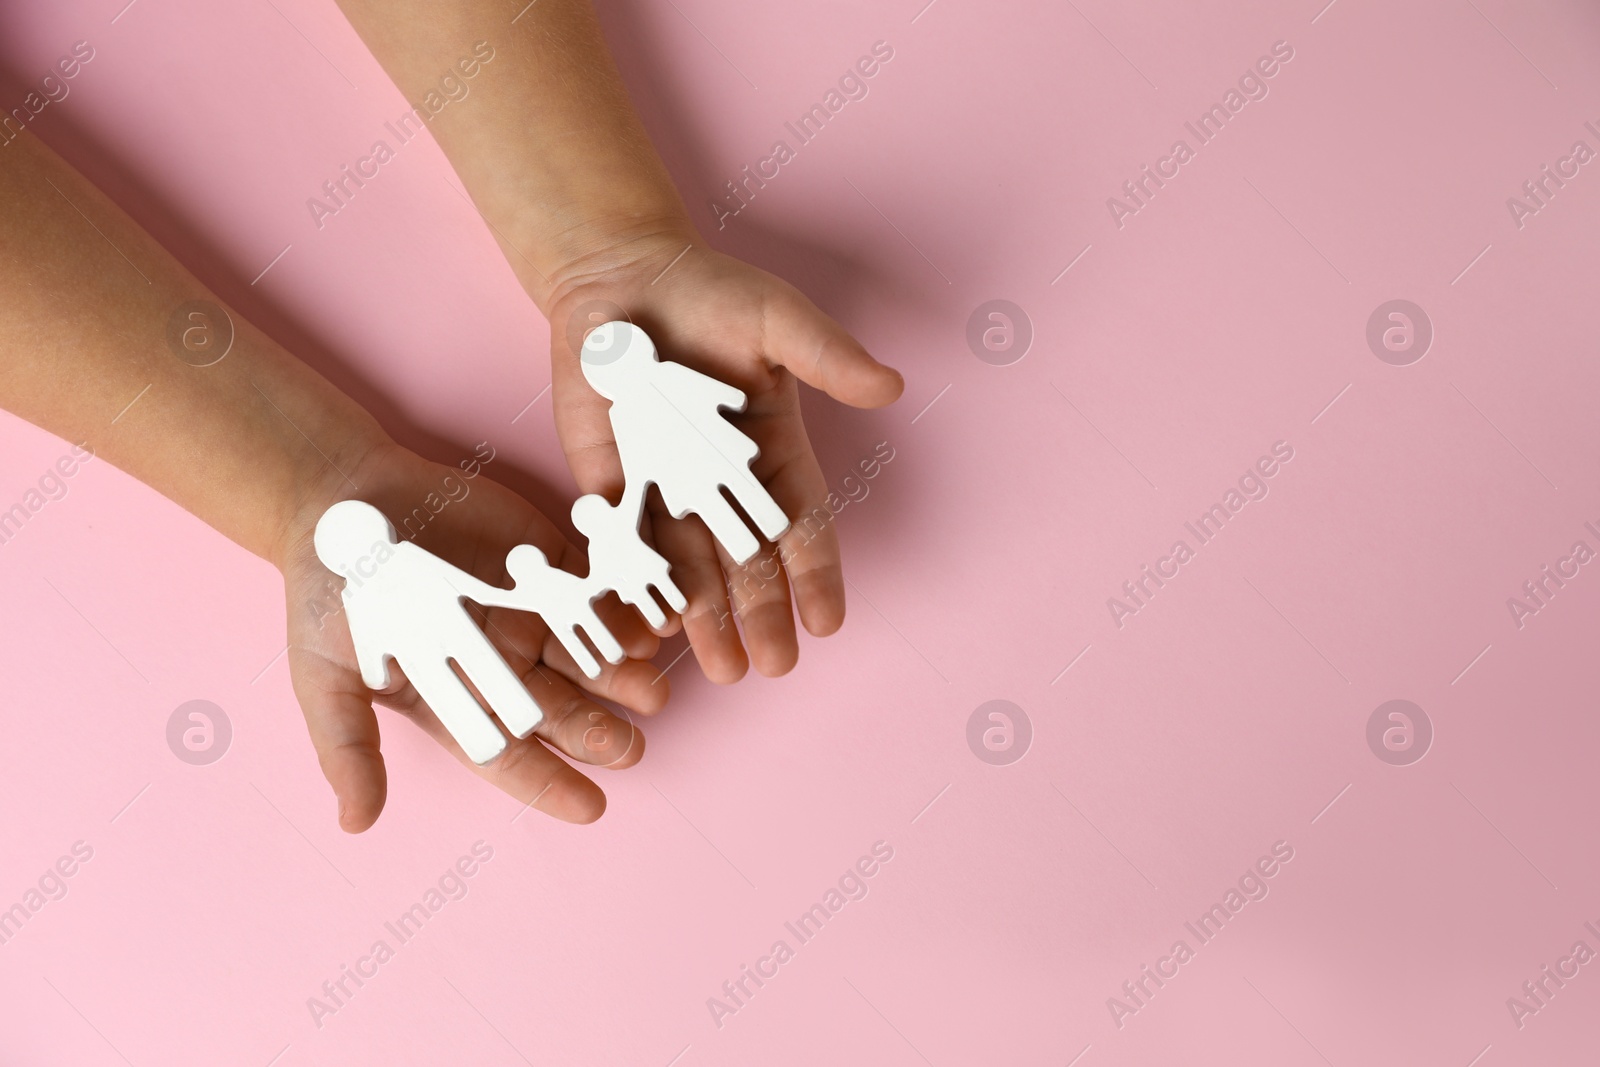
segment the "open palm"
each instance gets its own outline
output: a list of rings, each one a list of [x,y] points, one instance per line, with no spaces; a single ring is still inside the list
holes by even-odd
[[[603,664],[600,677],[590,681],[536,615],[498,608],[477,614],[489,639],[525,685],[545,715],[539,727],[526,739],[507,738],[507,750],[483,767],[473,765],[397,666],[391,665],[391,687],[376,695],[362,683],[346,618],[338,598],[342,583],[316,558],[311,533],[324,509],[341,499],[358,498],[375,506],[420,546],[490,585],[503,585],[507,552],[518,543],[536,545],[557,567],[584,574],[584,557],[548,520],[521,497],[481,474],[430,462],[391,442],[373,447],[352,471],[334,472],[304,501],[282,559],[287,605],[290,673],[321,767],[338,798],[340,825],[353,833],[369,828],[383,807],[388,784],[373,701],[403,713],[480,776],[522,802],[565,821],[588,822],[600,816],[606,803],[601,789],[566,760],[595,767],[624,768],[639,762],[645,741],[630,719],[618,718],[592,698],[600,697],[647,716],[661,709],[668,695],[668,683],[645,658],[655,653],[659,641],[632,612],[602,601],[601,614],[630,657],[617,665]]]
[[[717,683],[736,682],[752,663],[761,675],[780,675],[793,667],[798,657],[795,610],[807,631],[821,637],[837,631],[844,618],[845,596],[838,541],[824,505],[828,490],[801,418],[797,380],[852,406],[868,408],[890,404],[904,389],[900,374],[874,360],[854,338],[791,285],[764,271],[710,249],[697,234],[672,228],[624,242],[573,265],[558,282],[549,305],[556,426],[579,489],[618,500],[623,488],[622,468],[609,419],[609,404],[583,379],[579,349],[586,331],[620,315],[646,330],[665,357],[739,388],[748,396],[744,414],[729,417],[761,450],[752,470],[793,523],[789,531],[742,566],[734,563],[696,516],[673,521],[652,493],[647,514],[649,533],[688,600],[682,622],[705,675]]]

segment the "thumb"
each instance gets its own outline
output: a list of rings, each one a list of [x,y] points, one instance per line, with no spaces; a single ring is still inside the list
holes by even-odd
[[[903,393],[904,381],[899,372],[875,360],[855,338],[796,289],[768,296],[763,318],[762,353],[769,361],[783,366],[802,381],[841,402],[857,408],[878,408],[894,402]]]
[[[610,420],[610,402],[596,393],[583,376],[579,357],[568,358],[552,358],[552,401],[556,431],[572,474],[581,492],[600,494],[610,500],[618,499],[623,489],[622,467]],[[559,343],[560,337],[553,335],[552,345]]]
[[[322,772],[337,796],[339,826],[348,833],[362,832],[374,825],[385,803],[387,786],[386,766],[380,751],[379,729],[370,694],[352,672],[306,649],[290,648],[289,663],[294,686]]]

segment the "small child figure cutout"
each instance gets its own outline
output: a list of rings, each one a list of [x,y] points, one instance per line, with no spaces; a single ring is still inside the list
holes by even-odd
[[[644,491],[629,484],[619,506],[612,507],[599,495],[591,494],[581,497],[574,503],[571,514],[574,525],[588,539],[589,579],[596,593],[614,590],[621,601],[636,608],[651,625],[660,629],[668,620],[650,592],[653,586],[675,611],[682,612],[688,607],[686,597],[671,580],[668,562],[638,536],[638,528]]]
[[[524,544],[513,547],[507,557],[506,568],[516,585],[509,591],[486,587],[488,599],[474,593],[472,598],[485,606],[497,606],[537,613],[585,674],[591,679],[599,677],[601,668],[578,634],[580,627],[608,662],[615,664],[624,660],[624,649],[593,610],[592,601],[603,591],[592,586],[590,582],[550,565],[544,553],[533,545]]]
[[[610,419],[628,490],[642,493],[651,482],[657,486],[669,512],[679,520],[691,512],[697,514],[737,563],[747,562],[760,547],[757,540],[721,492],[726,489],[768,540],[775,540],[789,527],[789,520],[748,468],[759,452],[753,441],[728,422],[719,409],[743,411],[747,401],[743,392],[675,362],[660,362],[650,337],[631,323],[616,320],[593,329],[584,342],[581,359],[584,377],[599,394],[612,401]]]

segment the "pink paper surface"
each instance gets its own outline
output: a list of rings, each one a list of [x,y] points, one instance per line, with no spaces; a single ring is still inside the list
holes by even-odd
[[[1575,141],[1600,151],[1600,8],[1577,0],[1186,4],[614,0],[602,12],[642,114],[713,243],[792,279],[908,378],[902,403],[868,414],[807,397],[807,414],[829,482],[852,499],[838,519],[853,588],[844,631],[804,645],[793,675],[714,688],[683,658],[641,766],[604,779],[610,811],[590,828],[528,815],[385,712],[390,804],[371,833],[341,834],[288,683],[281,584],[272,569],[103,461],[89,462],[0,549],[9,734],[0,768],[0,909],[61,885],[0,948],[0,1061],[19,1064],[1070,1064],[1540,1065],[1592,1063],[1600,1024],[1600,867],[1594,846],[1596,634],[1600,550],[1599,384],[1593,327],[1600,165],[1572,160]],[[239,309],[369,405],[401,440],[446,463],[493,445],[491,474],[557,514],[574,493],[550,424],[546,330],[431,138],[413,141],[338,215],[316,227],[305,202],[407,107],[331,1],[67,0],[0,15],[0,66],[23,93],[79,40],[96,55],[35,126]],[[15,418],[0,416],[0,510],[22,501],[69,445]],[[168,718],[193,699],[222,708],[232,737],[220,761],[191,766],[168,747]],[[894,53],[809,144],[787,130],[879,41]],[[1423,309],[1433,340],[1417,355],[1368,344],[1368,318],[1394,299]],[[710,204],[781,139],[795,155],[721,230]],[[388,927],[444,880],[440,907],[404,941]],[[1217,103],[1228,122],[1207,142],[1187,128]],[[820,903],[827,923],[804,941],[788,925]],[[1219,503],[1227,521],[1203,542],[1188,526]],[[332,1000],[322,987],[358,965],[373,973]],[[1368,721],[1393,699],[1422,709],[1408,720]],[[1223,101],[1277,45],[1273,73]],[[1207,939],[1190,928],[1219,903],[1227,922]],[[969,319],[993,299],[1021,308],[1007,320]],[[881,448],[894,455],[869,481],[851,472]]]

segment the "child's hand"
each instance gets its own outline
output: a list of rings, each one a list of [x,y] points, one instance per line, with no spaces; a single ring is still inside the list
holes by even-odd
[[[723,684],[740,679],[752,660],[758,672],[772,677],[793,668],[798,654],[792,603],[809,633],[831,635],[843,621],[845,596],[838,541],[824,503],[828,489],[802,422],[796,378],[853,407],[875,408],[896,400],[904,385],[899,373],[875,361],[857,341],[792,286],[755,267],[711,250],[687,222],[675,222],[605,244],[556,275],[546,307],[552,328],[553,397],[557,430],[579,488],[616,500],[624,484],[609,418],[609,405],[584,380],[577,347],[586,331],[622,311],[653,338],[662,355],[744,390],[748,408],[732,419],[762,450],[752,469],[794,524],[781,540],[741,568],[725,555],[698,518],[671,521],[653,495],[647,521],[655,544],[671,564],[674,579],[689,599],[683,625],[707,678]],[[742,623],[748,656],[730,616],[729,584],[733,586],[732,609]]]
[[[471,103],[440,111],[428,124],[521,282],[552,324],[553,392],[558,431],[580,488],[616,500],[623,484],[605,405],[582,378],[577,350],[589,314],[613,303],[650,335],[664,356],[744,390],[748,411],[733,420],[762,450],[753,471],[796,525],[771,552],[738,569],[722,556],[700,520],[666,521],[658,511],[647,513],[655,544],[673,566],[673,578],[689,598],[684,625],[707,677],[722,683],[738,679],[752,660],[760,673],[776,676],[792,668],[797,656],[793,607],[811,634],[831,634],[843,622],[844,590],[836,533],[812,511],[823,506],[828,491],[800,418],[796,377],[855,407],[879,407],[898,398],[904,383],[790,285],[707,247],[635,112],[590,0],[543,0],[510,20],[500,0],[338,0],[353,24],[410,100],[424,99],[437,88],[437,71],[454,69],[470,80]],[[730,614],[729,579],[749,650],[748,658]],[[459,62],[470,42],[483,46],[473,63]]]
[[[614,666],[604,663],[600,678],[589,681],[536,615],[502,609],[489,609],[484,626],[494,646],[523,681],[546,716],[532,737],[508,740],[507,751],[482,768],[472,764],[395,664],[390,666],[394,686],[376,696],[362,684],[339,592],[343,584],[316,558],[311,535],[323,511],[335,501],[358,495],[389,516],[402,540],[413,534],[421,547],[492,585],[504,585],[506,555],[514,544],[535,544],[555,565],[583,573],[583,557],[550,522],[523,499],[479,473],[469,479],[461,469],[431,463],[386,440],[366,451],[345,477],[329,468],[319,485],[307,495],[276,557],[286,580],[290,672],[323,772],[338,797],[340,825],[356,833],[373,824],[384,804],[387,781],[373,699],[408,716],[470,769],[517,799],[565,821],[590,822],[604,812],[605,798],[599,787],[559,756],[596,767],[625,768],[639,762],[645,739],[631,721],[615,717],[589,697],[599,696],[645,715],[659,711],[668,697],[668,683],[644,658],[654,654],[659,642],[629,610],[601,610],[606,622],[632,658]]]
[[[291,678],[325,774],[338,797],[340,824],[351,832],[370,827],[385,803],[386,779],[372,694],[362,683],[340,595],[344,580],[325,568],[314,551],[313,532],[329,505],[354,496],[378,507],[404,536],[483,582],[501,586],[510,547],[530,542],[558,566],[583,571],[581,556],[542,515],[469,463],[466,471],[429,462],[394,444],[365,410],[210,293],[133,221],[36,138],[14,141],[0,176],[0,241],[0,405],[83,446],[160,491],[248,550],[274,563],[285,576]],[[650,664],[628,659],[588,681],[535,615],[491,609],[485,631],[545,714],[529,738],[510,741],[499,757],[475,771],[520,801],[567,821],[592,822],[604,809],[604,794],[566,761],[618,769],[639,762],[644,741],[632,724],[602,709],[589,694],[650,715],[667,700],[668,684]],[[192,362],[158,325],[170,321],[200,321],[210,333],[225,324],[231,341],[221,357]],[[466,762],[456,743],[395,667],[389,676],[397,684],[377,699],[403,712]],[[602,617],[628,654],[653,655],[659,642],[630,611],[602,602]],[[86,220],[105,240],[85,240]]]

